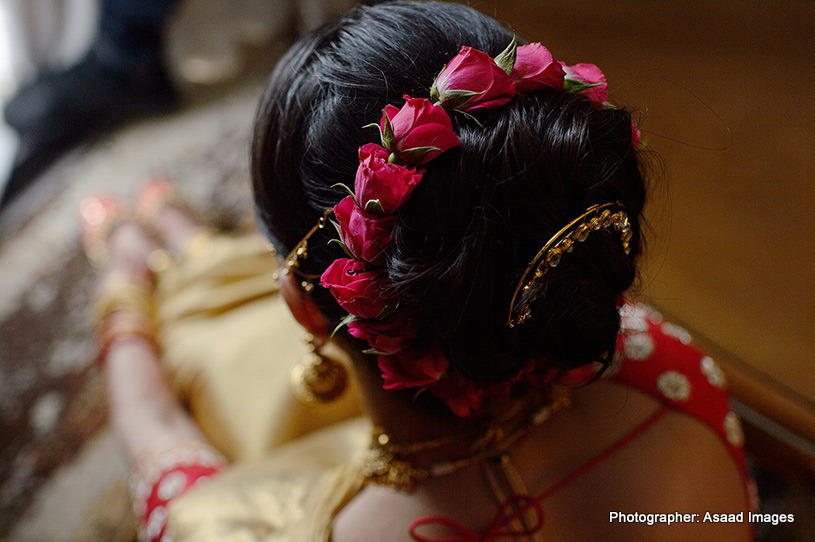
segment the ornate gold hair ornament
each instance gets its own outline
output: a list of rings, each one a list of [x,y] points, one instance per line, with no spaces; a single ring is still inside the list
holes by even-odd
[[[333,208],[330,208],[323,213],[318,222],[295,246],[287,256],[279,272],[284,274],[290,272],[302,280],[301,284],[306,292],[311,292],[314,288],[313,281],[320,279],[320,274],[310,274],[300,270],[301,262],[308,258],[308,241],[317,231],[324,228],[330,215],[334,212]]]
[[[627,213],[620,202],[593,205],[550,238],[528,265],[515,290],[511,300],[507,324],[511,328],[522,323],[532,315],[528,300],[523,299],[523,293],[544,276],[549,268],[554,268],[559,264],[564,253],[570,253],[576,243],[585,241],[592,231],[613,229],[621,234],[622,248],[629,255],[632,235]]]

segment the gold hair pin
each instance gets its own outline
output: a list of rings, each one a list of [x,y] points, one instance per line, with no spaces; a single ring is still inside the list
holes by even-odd
[[[323,229],[327,223],[328,217],[334,212],[332,208],[328,208],[323,214],[316,225],[307,233],[301,241],[297,243],[290,253],[287,256],[279,273],[292,273],[302,280],[302,286],[306,292],[310,292],[314,289],[313,281],[320,278],[321,274],[312,274],[306,273],[300,270],[301,262],[308,258],[308,241],[317,231]]]
[[[621,236],[623,250],[629,255],[632,235],[627,213],[620,202],[593,205],[551,237],[529,264],[515,289],[511,300],[507,324],[511,328],[522,323],[532,315],[528,300],[518,300],[519,296],[545,275],[548,269],[556,267],[560,262],[563,254],[572,252],[576,242],[584,242],[592,231],[615,229]]]

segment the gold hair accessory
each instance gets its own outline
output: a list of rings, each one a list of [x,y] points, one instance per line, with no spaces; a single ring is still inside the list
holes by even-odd
[[[632,235],[627,213],[620,202],[593,205],[550,238],[528,265],[515,290],[511,300],[507,324],[511,328],[522,323],[531,316],[531,308],[527,299],[523,299],[522,292],[526,292],[534,284],[545,275],[548,269],[556,267],[560,262],[563,254],[572,252],[576,242],[584,242],[592,231],[615,229],[621,236],[623,250],[629,255]]]
[[[327,218],[335,211],[331,208],[324,212],[318,222],[291,251],[287,256],[279,273],[292,273],[301,279],[301,285],[307,293],[311,292],[314,288],[313,281],[318,280],[322,274],[311,274],[303,272],[300,268],[302,262],[308,258],[308,241],[317,231],[323,229],[327,223]]]
[[[313,335],[306,333],[304,339],[312,349],[292,369],[290,374],[292,390],[296,398],[305,405],[326,404],[336,401],[343,395],[348,387],[348,376],[346,368],[341,362],[320,353]]]

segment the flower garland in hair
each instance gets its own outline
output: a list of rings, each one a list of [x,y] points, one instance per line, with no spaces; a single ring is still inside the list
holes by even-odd
[[[479,410],[484,400],[492,396],[506,396],[513,384],[523,378],[542,385],[550,381],[555,372],[533,361],[508,382],[489,386],[478,385],[452,370],[439,345],[419,349],[411,344],[415,331],[408,308],[399,306],[399,301],[390,293],[388,277],[382,266],[388,246],[392,240],[395,216],[421,181],[427,164],[439,155],[461,144],[453,129],[449,111],[473,117],[483,111],[503,106],[515,96],[548,88],[571,93],[581,93],[597,107],[608,107],[606,78],[594,64],[566,65],[557,61],[541,43],[517,46],[514,37],[509,46],[495,58],[470,47],[464,47],[439,73],[430,90],[430,99],[405,96],[402,108],[386,105],[379,125],[381,143],[369,143],[359,148],[359,162],[353,192],[344,185],[338,185],[350,193],[333,208],[340,239],[332,240],[342,247],[347,257],[335,260],[321,276],[321,285],[329,290],[342,308],[350,314],[342,321],[351,335],[368,343],[368,353],[377,355],[385,389],[427,388],[446,403],[457,416],[468,416]],[[639,144],[639,132],[632,123],[632,139],[635,149]]]

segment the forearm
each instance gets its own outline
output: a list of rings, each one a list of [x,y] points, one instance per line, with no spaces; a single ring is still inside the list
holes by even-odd
[[[105,361],[107,384],[110,402],[112,424],[133,461],[147,454],[170,448],[183,443],[206,443],[205,438],[178,401],[166,380],[153,347],[149,342],[135,338],[115,342],[107,353]]]

